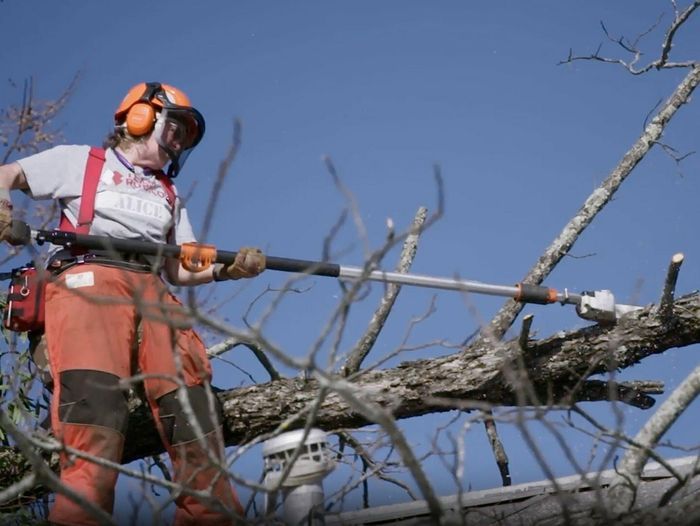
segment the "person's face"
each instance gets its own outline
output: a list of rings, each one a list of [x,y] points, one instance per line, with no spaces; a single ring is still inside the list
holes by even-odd
[[[176,154],[179,154],[183,147],[190,146],[182,144],[188,139],[186,139],[187,133],[184,124],[174,120],[169,119],[164,122],[162,132],[161,139],[164,146]]]
[[[162,170],[170,163],[169,173],[177,174],[203,133],[203,120],[196,118],[199,113],[192,114],[193,110],[184,111],[164,109],[155,122],[153,130],[146,140],[140,144],[139,157],[135,164],[155,170]]]
[[[143,147],[140,153],[140,157],[137,164],[143,167],[158,170],[163,169],[169,161],[169,158],[167,154],[159,145],[154,133],[151,133],[147,140],[143,143]]]

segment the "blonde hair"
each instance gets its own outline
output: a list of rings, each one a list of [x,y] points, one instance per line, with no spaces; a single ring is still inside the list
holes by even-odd
[[[129,149],[136,144],[142,143],[146,141],[150,134],[136,137],[129,134],[123,126],[116,126],[106,137],[103,142],[103,148],[114,148],[118,147],[125,151]]]

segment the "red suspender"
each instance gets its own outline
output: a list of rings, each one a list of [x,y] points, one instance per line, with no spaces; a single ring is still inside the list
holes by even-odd
[[[162,184],[163,188],[167,195],[167,201],[170,206],[174,209],[176,196],[173,183],[171,178],[167,176],[163,171],[159,171],[155,173],[156,179]]]
[[[167,200],[172,208],[174,215],[175,211],[175,198],[176,198],[174,186],[171,178],[166,175],[163,171],[159,171],[154,174],[158,181],[162,184],[163,188],[167,195]],[[166,235],[166,242],[170,242],[170,239],[173,234],[174,228],[174,222]]]
[[[78,216],[77,227],[73,225],[63,213],[59,225],[59,230],[69,232],[73,232],[81,234],[87,234],[94,218],[94,212],[97,189],[105,159],[105,151],[101,148],[91,147],[86,165],[81,196],[81,203]],[[162,185],[167,197],[167,201],[174,210],[175,200],[175,193],[174,186],[171,179],[161,171],[155,173],[155,177]]]
[[[81,203],[78,218],[77,226],[74,226],[63,213],[59,226],[59,230],[84,234],[88,233],[94,217],[94,210],[97,188],[105,160],[105,153],[103,149],[95,147],[91,147],[86,165],[81,197]]]

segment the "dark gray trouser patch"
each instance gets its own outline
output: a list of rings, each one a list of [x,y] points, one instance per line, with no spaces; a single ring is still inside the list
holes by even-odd
[[[125,435],[128,422],[127,394],[119,385],[119,378],[109,373],[91,370],[71,370],[60,373],[61,386],[60,391],[59,420],[65,423],[97,425],[114,429]]]
[[[158,398],[159,415],[166,439],[169,444],[173,445],[191,441],[197,439],[197,435],[190,423],[178,399],[177,390]],[[220,404],[217,398],[213,396],[215,407],[211,406],[204,386],[192,386],[187,388],[188,397],[190,406],[204,434],[214,431],[219,424],[221,412]]]

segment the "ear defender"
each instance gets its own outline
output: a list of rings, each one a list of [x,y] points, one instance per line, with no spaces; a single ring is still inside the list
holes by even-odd
[[[131,135],[137,137],[145,135],[153,129],[156,117],[154,108],[150,104],[143,102],[137,102],[128,110],[125,121],[127,132]]]

